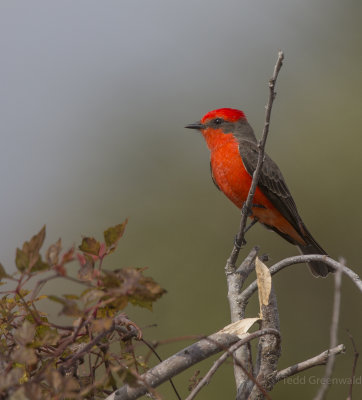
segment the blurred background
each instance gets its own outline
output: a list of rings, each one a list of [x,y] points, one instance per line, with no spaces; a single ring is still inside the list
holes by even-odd
[[[269,80],[280,48],[284,51],[286,59],[278,80],[267,151],[280,166],[307,226],[333,258],[344,256],[355,271],[361,275],[361,153],[362,99],[361,2],[357,0],[251,1],[234,0],[152,1],[124,1],[64,0],[60,2],[4,0],[0,4],[1,94],[0,99],[1,119],[0,173],[2,189],[0,215],[0,259],[8,270],[14,270],[14,250],[47,224],[47,246],[62,237],[65,247],[80,243],[82,234],[101,238],[103,230],[129,217],[129,224],[118,251],[106,267],[148,266],[148,273],[169,292],[155,304],[153,312],[132,308],[127,309],[129,316],[144,326],[158,324],[143,331],[147,339],[164,339],[186,335],[209,334],[229,324],[224,267],[239,225],[240,213],[213,185],[210,177],[208,151],[199,133],[183,129],[185,125],[199,119],[210,109],[233,106],[244,110],[259,137],[262,130]],[[299,265],[287,269],[274,278],[279,305],[283,343],[282,368],[316,355],[328,348],[334,278],[314,279],[306,267]],[[352,374],[353,350],[345,329],[350,330],[361,352],[362,298],[352,283],[344,277],[339,342],[347,345],[347,354],[338,356],[334,377],[343,379],[330,390],[329,399],[346,398],[349,387],[344,380]],[[270,256],[269,265],[297,253],[296,249],[258,225],[248,235],[248,245],[241,257],[256,243]],[[311,399],[319,387],[308,378],[323,376],[324,369],[320,367],[299,376],[307,379],[294,384],[278,383],[272,394],[273,398]],[[230,363],[218,371],[211,384],[199,394],[200,399],[234,398],[232,367]],[[210,360],[175,379],[183,398],[187,393],[188,380],[198,368],[203,375],[211,364]],[[189,343],[181,342],[159,348],[161,356],[166,357]],[[361,363],[357,368],[356,399],[362,396]],[[248,308],[248,317],[256,316],[259,310],[254,300]],[[166,385],[159,390],[168,399],[175,398]]]

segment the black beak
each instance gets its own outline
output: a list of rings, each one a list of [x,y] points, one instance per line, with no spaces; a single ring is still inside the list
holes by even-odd
[[[193,123],[185,126],[185,128],[189,129],[193,129],[198,130],[204,129],[205,126],[199,121],[195,122],[197,123]]]

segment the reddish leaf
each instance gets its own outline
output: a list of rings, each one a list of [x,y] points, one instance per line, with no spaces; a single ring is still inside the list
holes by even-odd
[[[108,228],[105,232],[104,230],[104,236],[105,242],[107,246],[110,250],[110,252],[114,251],[119,240],[122,236],[125,230],[128,221],[127,219],[121,224],[119,224],[113,227]]]
[[[83,238],[82,243],[79,247],[79,249],[85,253],[86,253],[98,256],[100,248],[100,244],[96,239],[88,237],[84,237],[86,238]]]
[[[99,252],[99,258],[103,258],[107,253],[107,248],[105,243],[101,243],[100,249]]]
[[[81,267],[78,271],[78,275],[79,279],[86,281],[89,281],[93,279],[94,266],[94,262],[93,257],[87,254],[80,254],[82,255],[77,254],[77,256],[81,264]]]
[[[62,247],[61,246],[61,239],[59,238],[57,242],[51,245],[48,249],[46,253],[46,259],[48,263],[48,264],[53,265],[57,264],[59,259],[59,255],[61,251]]]
[[[63,254],[61,262],[62,266],[63,265],[74,260],[74,246],[67,251],[67,252]]]
[[[85,255],[81,253],[77,253],[76,256],[81,266],[84,266],[86,263],[86,259]]]
[[[66,277],[67,273],[65,266],[61,264],[57,264],[53,267],[57,274],[64,277],[65,275]]]

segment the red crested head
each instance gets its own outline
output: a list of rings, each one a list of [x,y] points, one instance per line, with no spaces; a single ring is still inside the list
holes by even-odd
[[[208,112],[203,118],[195,123],[187,125],[186,128],[200,131],[204,137],[208,146],[211,151],[214,151],[227,143],[232,143],[235,147],[239,146],[240,141],[245,140],[256,143],[256,139],[253,131],[246,118],[245,114],[240,110],[229,108],[222,108]]]
[[[211,120],[216,118],[220,118],[226,121],[231,122],[235,122],[241,120],[241,119],[246,120],[246,116],[245,116],[244,112],[236,109],[228,108],[221,108],[219,109],[213,110],[204,115],[202,119],[201,120],[202,123],[204,123]]]

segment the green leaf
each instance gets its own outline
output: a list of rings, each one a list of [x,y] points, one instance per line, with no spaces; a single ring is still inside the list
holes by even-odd
[[[23,272],[29,268],[33,268],[35,266],[35,270],[43,270],[49,267],[42,262],[39,252],[43,244],[45,237],[46,230],[44,225],[41,230],[28,241],[23,243],[22,250],[18,249],[16,251],[16,257],[15,262],[17,267],[20,272]]]
[[[38,271],[42,271],[46,270],[50,268],[50,265],[43,261],[41,256],[39,255],[37,260],[34,264],[31,269],[32,272]]]
[[[104,230],[104,236],[105,242],[107,246],[111,251],[110,252],[114,251],[119,240],[122,237],[126,226],[128,221],[127,219],[121,224],[119,224],[113,227],[108,228],[105,232]]]
[[[9,276],[6,272],[2,264],[0,262],[0,281],[4,278],[10,277]]]
[[[65,298],[61,298],[57,296],[52,295],[48,295],[48,299],[61,304],[63,305],[63,307],[59,314],[76,317],[81,316],[82,314],[78,307],[76,302]]]
[[[26,243],[27,245],[28,243],[29,252],[35,255],[38,254],[44,242],[46,231],[46,229],[45,224],[41,229],[38,234],[34,235],[29,242],[24,242],[24,248]],[[22,249],[25,251],[25,248]]]
[[[79,247],[80,250],[86,253],[94,255],[98,255],[99,253],[100,248],[100,244],[96,239],[88,237],[84,237],[86,238],[83,238],[82,243]]]
[[[24,251],[17,248],[16,251],[16,256],[15,263],[17,268],[20,272],[24,272],[29,266],[29,257]]]

